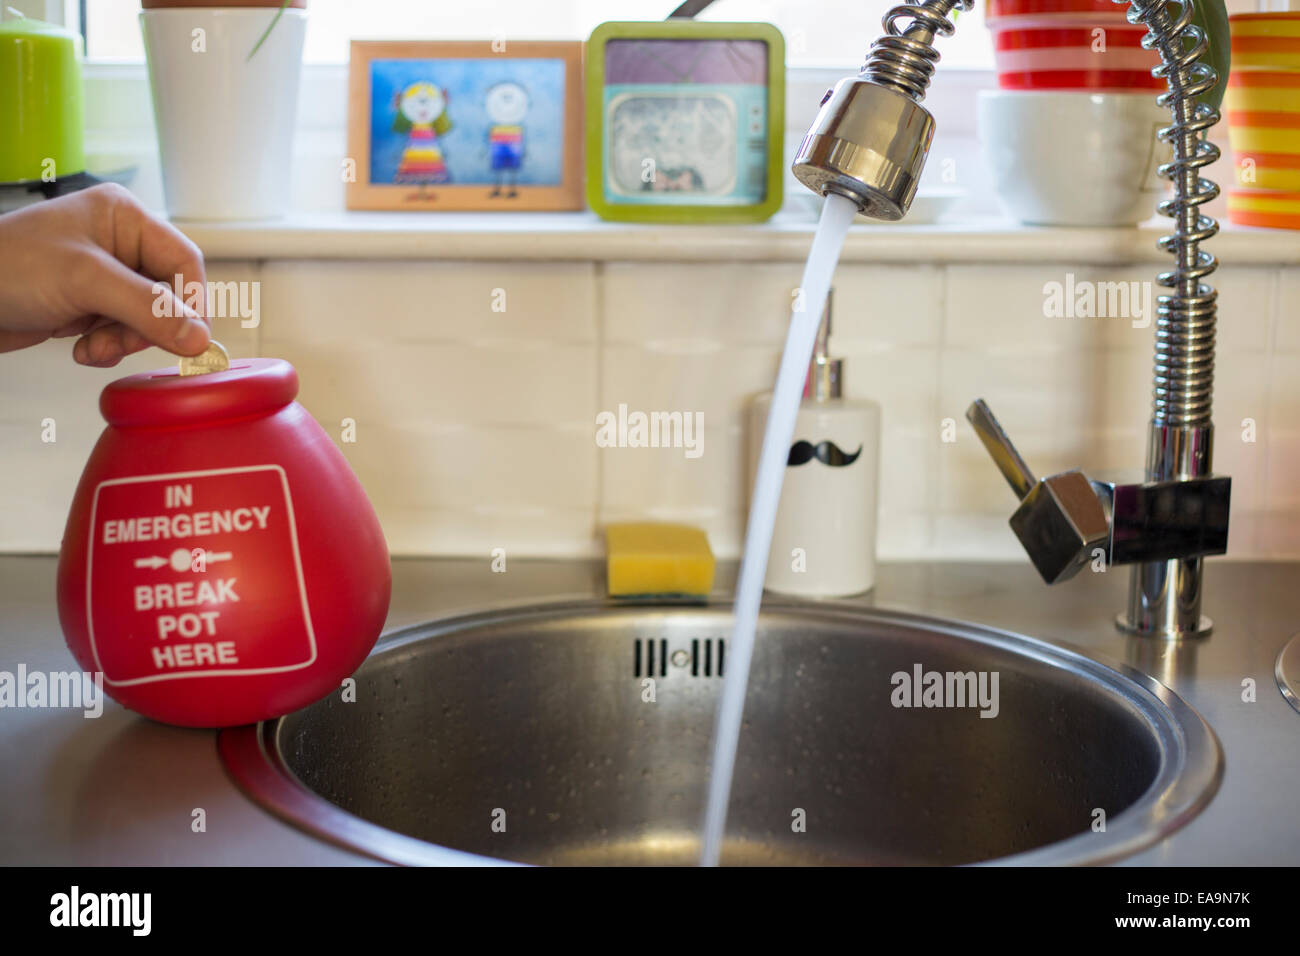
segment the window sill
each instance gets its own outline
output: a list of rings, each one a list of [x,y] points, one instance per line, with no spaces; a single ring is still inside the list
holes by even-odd
[[[293,212],[286,219],[253,223],[179,223],[211,259],[266,259],[547,260],[590,261],[804,261],[811,241],[815,213],[795,198],[802,189],[786,176],[787,207],[766,224],[726,226],[627,225],[602,222],[590,212],[526,213],[349,212],[342,210],[337,168],[345,147],[346,66],[305,66],[302,87],[316,92],[301,99],[296,143]],[[962,171],[961,199],[935,224],[908,223],[855,225],[846,243],[843,258],[847,262],[910,263],[1076,263],[1081,266],[1171,262],[1155,243],[1170,222],[1156,219],[1137,228],[1089,229],[1025,227],[995,216],[996,205],[975,139],[975,95],[996,83],[990,70],[948,69],[925,100],[940,123],[931,157],[952,158]],[[163,204],[144,64],[99,65],[87,67],[88,152],[103,151],[106,170],[136,164],[141,169],[132,187],[151,208]],[[1206,246],[1225,264],[1300,265],[1300,234],[1222,224],[1223,231]],[[787,170],[791,152],[811,120],[822,92],[845,71],[807,68],[787,71]],[[1222,221],[1226,202],[1220,198],[1207,210]],[[1231,171],[1218,170],[1218,182],[1231,180]],[[942,188],[936,180],[922,194]]]
[[[287,218],[264,222],[176,223],[212,259],[378,259],[625,261],[803,261],[816,224],[809,216],[786,210],[763,225],[640,225],[603,222],[590,212],[542,213],[294,212],[293,213]],[[1156,219],[1135,228],[1027,227],[1001,219],[926,224],[856,224],[845,243],[842,261],[868,263],[1070,262],[1088,266],[1171,261],[1155,244],[1169,222]],[[1300,234],[1288,231],[1238,227],[1228,223],[1206,247],[1224,263],[1259,265],[1300,265]]]

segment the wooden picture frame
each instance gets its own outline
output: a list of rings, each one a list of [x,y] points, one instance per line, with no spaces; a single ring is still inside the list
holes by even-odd
[[[347,209],[388,210],[571,210],[583,208],[583,43],[579,41],[351,41],[349,76],[346,200]]]

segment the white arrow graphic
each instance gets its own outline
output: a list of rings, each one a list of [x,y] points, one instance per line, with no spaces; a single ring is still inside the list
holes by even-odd
[[[206,562],[211,563],[229,560],[233,557],[231,552],[206,552]]]
[[[138,568],[147,568],[156,569],[169,563],[166,558],[154,556],[145,558],[139,558],[135,560],[134,566]]]

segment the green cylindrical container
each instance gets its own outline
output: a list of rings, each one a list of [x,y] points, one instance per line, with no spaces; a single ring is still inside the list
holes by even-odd
[[[84,172],[83,129],[84,115],[79,36],[60,27],[37,20],[17,17],[0,21],[0,183],[54,180]]]

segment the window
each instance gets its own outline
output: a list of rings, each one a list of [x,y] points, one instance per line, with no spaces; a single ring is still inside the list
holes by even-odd
[[[555,0],[549,4],[531,0],[433,0],[309,0],[309,21],[304,58],[307,63],[346,63],[350,39],[480,39],[484,38],[555,39],[585,38],[602,21],[662,19],[674,9],[679,0]],[[787,40],[787,63],[793,67],[857,67],[863,62],[867,48],[881,33],[880,18],[893,5],[885,0],[717,0],[699,18],[715,20],[766,20],[780,27]],[[98,60],[141,61],[144,55],[138,22],[139,0],[83,0],[88,57]],[[958,14],[959,29],[953,37],[940,38],[937,45],[946,66],[992,69],[992,45],[980,3],[974,11]]]

